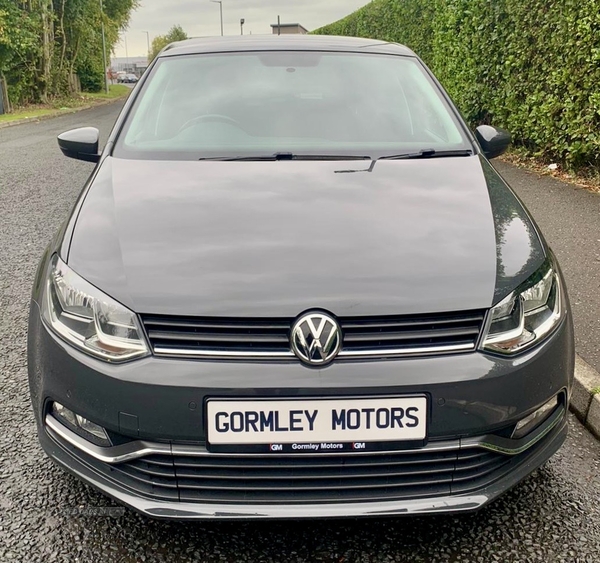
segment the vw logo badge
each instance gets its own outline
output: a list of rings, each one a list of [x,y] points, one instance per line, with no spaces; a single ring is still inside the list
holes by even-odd
[[[298,358],[307,364],[315,366],[329,363],[336,357],[341,347],[341,330],[336,320],[324,313],[308,313],[299,318],[293,326],[291,334],[291,346],[292,350]]]

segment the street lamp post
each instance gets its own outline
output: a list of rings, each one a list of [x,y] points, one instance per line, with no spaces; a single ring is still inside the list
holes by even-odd
[[[125,33],[124,35],[125,50],[126,58],[126,64],[125,69],[126,67],[126,72],[129,72],[129,66],[128,47],[127,36]]]
[[[150,36],[149,31],[143,31],[147,36],[147,47],[148,57],[150,53]]]
[[[108,95],[109,91],[109,87],[107,70],[108,70],[107,60],[106,53],[106,45],[105,34],[104,19],[103,4],[103,0],[100,0],[101,24],[102,46],[103,56],[104,74],[105,90]]]
[[[220,16],[221,32],[221,36],[225,35],[224,34],[223,21],[223,9],[222,0],[210,0],[210,2],[217,3],[220,5]]]

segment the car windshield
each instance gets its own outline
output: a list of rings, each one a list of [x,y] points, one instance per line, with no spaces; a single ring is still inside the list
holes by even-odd
[[[408,56],[318,52],[268,52],[198,55],[165,57],[157,61],[136,100],[116,143],[113,156],[137,159],[263,158],[270,155],[359,156],[371,158],[418,151],[440,151],[473,149],[454,113],[419,60]]]

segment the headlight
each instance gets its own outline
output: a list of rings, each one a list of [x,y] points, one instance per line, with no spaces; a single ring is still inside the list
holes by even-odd
[[[562,302],[562,295],[560,278],[550,262],[546,262],[541,269],[514,292],[490,310],[488,328],[483,343],[483,348],[489,351],[505,354],[514,354],[522,351],[538,343],[550,334],[558,325],[564,316],[565,308]]]
[[[55,255],[52,259],[41,305],[43,319],[60,336],[77,348],[93,356],[112,362],[120,362],[147,355],[149,351],[134,313],[109,297],[80,277]]]

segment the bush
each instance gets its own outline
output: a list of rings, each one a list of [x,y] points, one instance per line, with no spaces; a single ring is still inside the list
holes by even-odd
[[[314,33],[370,37],[402,43],[413,49],[432,69],[471,124],[492,123],[510,130],[516,143],[525,147],[530,153],[547,159],[558,160],[573,168],[600,165],[600,0],[419,0],[375,0],[346,18],[320,29]]]
[[[100,92],[104,87],[105,82],[102,63],[98,61],[84,60],[76,67],[76,72],[79,77],[82,91],[93,93]]]

